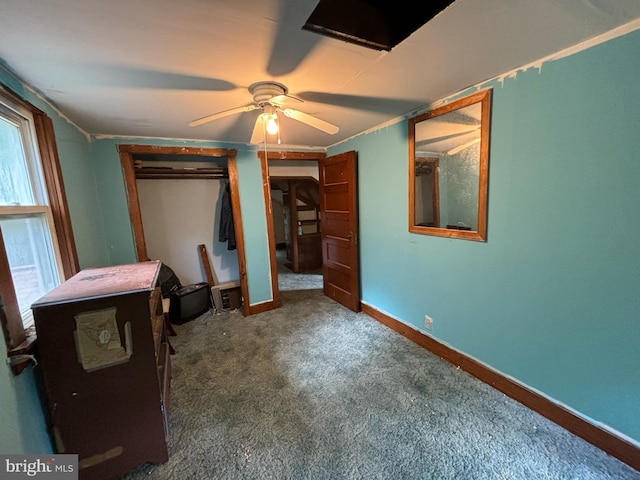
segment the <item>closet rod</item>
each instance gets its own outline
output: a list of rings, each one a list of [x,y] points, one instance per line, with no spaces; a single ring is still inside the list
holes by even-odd
[[[146,167],[135,167],[135,179],[160,179],[164,178],[175,179],[229,179],[227,168],[168,168]]]

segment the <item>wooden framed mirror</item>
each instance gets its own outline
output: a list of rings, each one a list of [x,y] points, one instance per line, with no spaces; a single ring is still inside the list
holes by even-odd
[[[415,233],[480,241],[486,241],[491,89],[482,91],[433,109],[409,119],[409,231]]]

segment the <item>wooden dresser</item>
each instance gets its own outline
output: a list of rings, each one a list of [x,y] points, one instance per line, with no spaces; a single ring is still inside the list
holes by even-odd
[[[170,385],[170,359],[160,292],[156,286],[160,265],[159,260],[132,264],[83,270],[52,291],[32,305],[38,337],[37,341],[49,410],[51,427],[57,453],[74,453],[79,455],[79,479],[116,479],[145,463],[160,464],[168,461],[167,428]]]

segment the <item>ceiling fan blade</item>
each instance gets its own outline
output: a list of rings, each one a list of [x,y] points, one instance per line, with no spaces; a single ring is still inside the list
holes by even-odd
[[[189,123],[188,126],[193,127],[221,118],[238,113],[248,112],[256,109],[260,107],[254,103],[243,106],[234,108],[220,112],[197,119]]]
[[[285,116],[294,119],[318,129],[326,133],[330,134],[334,134],[339,131],[339,127],[313,116],[300,111],[288,108],[282,109],[281,110]]]
[[[474,139],[456,147],[446,152],[448,156],[449,155],[453,155],[460,152],[465,149],[481,141],[480,137]]]
[[[275,105],[282,106],[291,100],[301,103],[305,101],[300,98],[287,93],[285,93],[287,94],[278,95],[271,98],[269,102]]]
[[[260,114],[256,119],[256,120],[251,138],[250,143],[253,144],[259,144],[263,142],[265,135],[265,131],[263,123],[263,118]]]
[[[400,115],[421,107],[425,103],[425,99],[404,99],[382,98],[355,95],[335,94],[322,92],[307,91],[296,93],[305,101],[347,107],[365,111],[369,111],[377,113],[395,114]]]
[[[310,5],[298,5],[305,2],[282,1],[276,24],[277,30],[271,48],[271,52],[266,71],[272,77],[281,77],[292,72],[298,68],[309,54],[323,41],[321,36],[310,32],[301,31],[300,26],[304,24],[314,7],[312,1]]]

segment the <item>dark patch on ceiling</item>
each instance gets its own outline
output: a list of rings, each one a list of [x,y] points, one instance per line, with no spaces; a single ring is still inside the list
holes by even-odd
[[[433,0],[429,2],[376,0],[321,0],[318,4],[303,27],[303,29],[373,49],[389,51],[450,5],[455,0]]]

